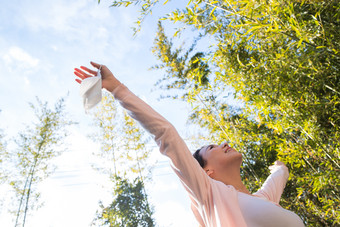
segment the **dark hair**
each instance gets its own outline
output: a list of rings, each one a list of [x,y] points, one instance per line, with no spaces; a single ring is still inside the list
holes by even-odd
[[[193,157],[197,160],[201,167],[204,168],[206,164],[206,162],[201,155],[200,152],[203,147],[197,150],[193,153]]]

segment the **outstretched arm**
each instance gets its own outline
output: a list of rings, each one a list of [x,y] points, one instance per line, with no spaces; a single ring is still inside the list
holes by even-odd
[[[273,165],[269,167],[271,173],[266,180],[262,186],[260,190],[259,190],[254,194],[261,197],[265,197],[266,199],[278,204],[279,202],[289,176],[289,172],[288,169],[283,162],[279,161],[276,161]]]
[[[202,203],[206,202],[207,197],[210,193],[207,192],[209,183],[208,177],[203,170],[192,156],[187,146],[174,127],[164,118],[143,101],[135,95],[115,78],[108,68],[106,66],[102,66],[101,70],[102,78],[102,87],[110,91],[125,109],[129,112],[130,116],[137,120],[149,133],[153,135],[154,139],[159,147],[162,154],[167,156],[171,159],[175,171],[190,194]],[[79,84],[84,79],[91,76],[95,76],[97,72],[83,66],[75,70],[74,74],[80,78],[76,80]],[[101,65],[91,62],[93,66],[99,69]]]

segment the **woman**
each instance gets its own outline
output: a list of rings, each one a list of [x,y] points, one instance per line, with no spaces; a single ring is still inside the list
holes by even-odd
[[[128,110],[130,115],[139,122],[148,132],[152,134],[162,154],[168,156],[172,162],[172,168],[180,179],[183,185],[189,194],[192,210],[197,220],[201,226],[220,226],[241,227],[245,226],[254,227],[280,226],[285,227],[290,226],[299,227],[304,225],[301,219],[294,213],[284,209],[278,205],[282,193],[288,178],[288,172],[287,168],[283,163],[278,161],[272,167],[271,174],[266,181],[260,190],[253,194],[251,194],[241,180],[240,172],[240,168],[242,160],[242,155],[226,143],[219,145],[213,145],[205,146],[195,152],[192,156],[187,146],[174,127],[165,119],[156,112],[149,106],[131,92],[122,84],[117,79],[106,66],[102,66],[91,61],[92,66],[98,69],[101,67],[102,83],[102,87],[111,92],[124,108]],[[96,75],[97,72],[86,67],[75,68],[75,75],[80,78],[75,80],[80,84],[83,79]]]

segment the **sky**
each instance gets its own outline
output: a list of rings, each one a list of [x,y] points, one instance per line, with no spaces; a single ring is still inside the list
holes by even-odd
[[[52,104],[61,97],[68,95],[66,101],[66,110],[69,114],[70,119],[79,122],[69,128],[70,135],[66,139],[67,151],[52,161],[56,166],[55,172],[38,186],[43,206],[27,218],[26,226],[63,227],[90,226],[97,210],[99,200],[107,204],[112,200],[111,193],[112,186],[106,176],[94,170],[91,166],[99,161],[91,154],[101,146],[90,140],[88,135],[93,129],[91,116],[85,114],[79,94],[79,86],[74,80],[73,69],[82,65],[89,66],[90,60],[107,65],[116,76],[134,92],[169,120],[184,136],[189,133],[184,116],[188,116],[188,107],[179,101],[159,99],[161,92],[153,87],[157,80],[161,78],[161,72],[148,70],[158,62],[150,51],[155,36],[157,12],[146,20],[140,33],[134,38],[132,28],[137,18],[136,8],[112,8],[109,1],[102,1],[99,5],[96,0],[56,0],[52,1],[42,0],[12,0],[2,2],[0,10],[0,128],[8,141],[33,121],[33,113],[29,106],[30,101],[34,103],[37,97]],[[168,159],[159,153],[154,143],[150,149],[154,150],[152,158],[158,162],[153,172],[153,181],[147,184],[147,191],[155,210],[155,218],[158,226],[198,226],[190,209],[189,199],[179,180],[173,174],[168,163]],[[0,226],[13,226],[13,217],[7,211],[13,198],[7,185],[0,185]]]

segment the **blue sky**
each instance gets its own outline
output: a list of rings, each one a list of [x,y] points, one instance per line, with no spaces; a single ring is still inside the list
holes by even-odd
[[[182,117],[188,114],[187,107],[179,101],[167,100],[158,100],[161,91],[151,92],[156,81],[161,78],[160,72],[147,70],[157,62],[151,52],[151,48],[156,29],[156,20],[157,14],[147,19],[141,32],[134,39],[132,29],[137,13],[134,8],[109,8],[110,1],[103,1],[98,5],[96,0],[76,0],[72,1],[62,0],[49,1],[43,0],[12,0],[3,2],[0,11],[0,126],[8,140],[32,121],[33,114],[27,103],[34,102],[37,97],[52,104],[59,98],[69,93],[66,104],[71,119],[80,123],[70,128],[71,135],[67,139],[68,151],[54,160],[57,170],[39,186],[44,206],[27,218],[27,226],[89,226],[98,208],[98,200],[110,202],[110,184],[106,177],[93,170],[91,166],[97,161],[92,155],[93,150],[99,150],[99,145],[89,140],[87,136],[92,129],[90,116],[84,114],[78,84],[74,82],[73,68],[82,65],[89,66],[90,60],[106,64],[121,81],[174,124],[183,135],[188,135],[185,126],[186,119]],[[161,165],[156,166],[152,183],[147,186],[155,211],[156,220],[159,226],[192,226],[197,225],[191,212],[188,198],[178,179],[173,174],[167,164],[168,160],[160,155],[154,145],[154,154],[153,159],[157,159]],[[0,226],[13,226],[12,219],[7,212],[13,198],[5,184],[0,189]]]

